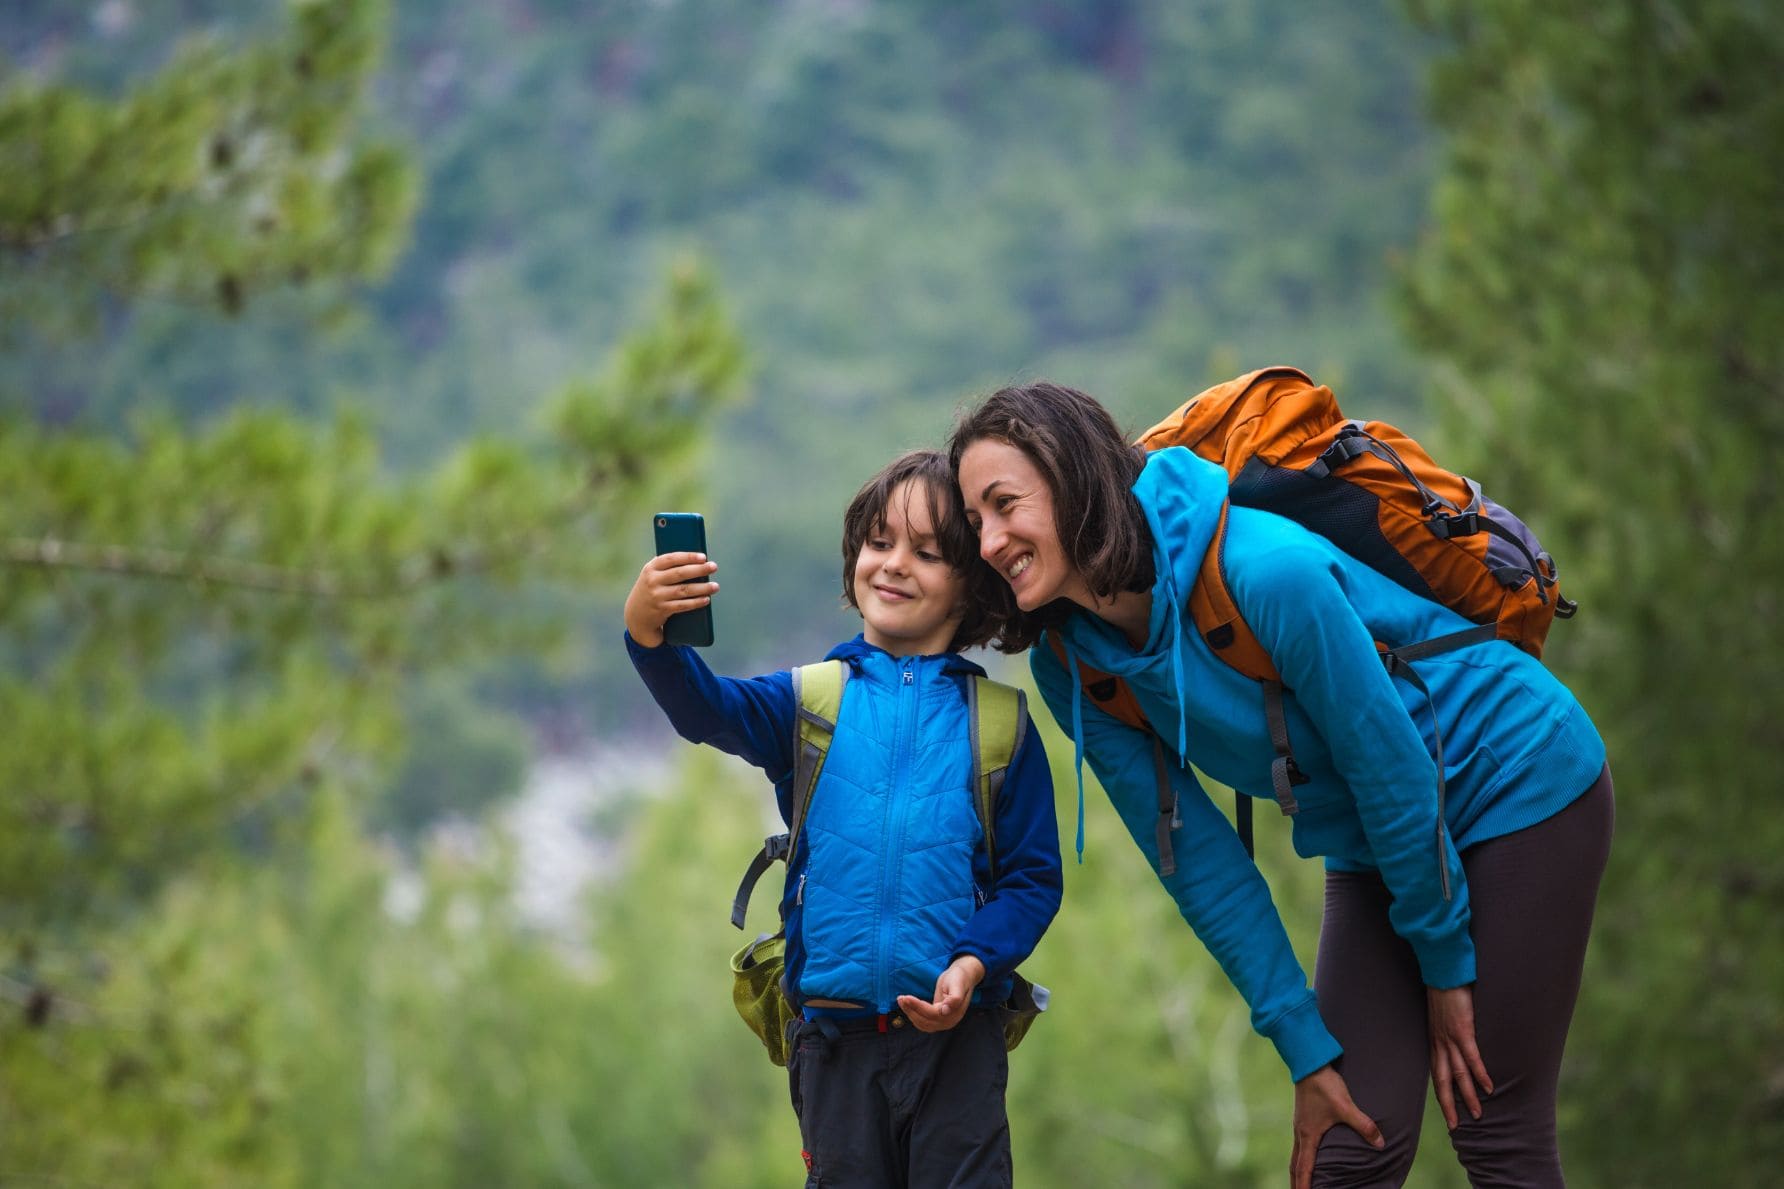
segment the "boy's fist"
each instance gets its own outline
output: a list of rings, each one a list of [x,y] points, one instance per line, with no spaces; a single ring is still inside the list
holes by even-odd
[[[717,582],[697,581],[716,572],[717,565],[700,552],[679,552],[660,555],[646,563],[625,602],[624,613],[625,627],[635,642],[645,647],[658,647],[664,642],[664,623],[671,615],[707,606],[719,588]]]

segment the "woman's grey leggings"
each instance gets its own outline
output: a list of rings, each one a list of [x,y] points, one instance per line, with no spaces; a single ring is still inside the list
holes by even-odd
[[[1473,1121],[1457,1096],[1459,1124],[1449,1138],[1473,1185],[1543,1189],[1564,1184],[1556,1137],[1556,1090],[1564,1045],[1579,987],[1596,895],[1608,855],[1614,819],[1613,789],[1608,765],[1588,791],[1563,811],[1535,826],[1472,846],[1461,855],[1469,889],[1477,969],[1474,997],[1476,1039],[1495,1092],[1481,1101],[1482,1117]],[[1337,1064],[1355,1101],[1381,1128],[1387,1147],[1379,1153],[1346,1126],[1333,1127],[1319,1147],[1314,1186],[1401,1186],[1412,1166],[1430,1081],[1425,989],[1412,949],[1388,924],[1389,893],[1378,874],[1329,872],[1315,983],[1321,1015],[1345,1050]]]

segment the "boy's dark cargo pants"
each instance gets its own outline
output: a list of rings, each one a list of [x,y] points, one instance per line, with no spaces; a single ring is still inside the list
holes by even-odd
[[[974,1189],[1012,1185],[1009,1131],[1005,1106],[1008,1067],[1001,1022],[995,1010],[973,1009],[953,1030],[923,1034],[900,1015],[886,1018],[883,1033],[878,1018],[844,1021],[824,1027],[810,1020],[800,1025],[788,1071],[808,1167],[807,1186],[841,1189]]]

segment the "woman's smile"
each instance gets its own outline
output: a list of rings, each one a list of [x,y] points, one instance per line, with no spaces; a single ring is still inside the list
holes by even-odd
[[[1063,596],[1089,605],[1089,594],[1076,568],[1068,561],[1056,526],[1053,494],[1043,475],[1023,450],[999,439],[984,438],[972,443],[961,455],[958,477],[969,522],[979,534],[981,557],[1009,582],[1019,607],[1027,612]]]

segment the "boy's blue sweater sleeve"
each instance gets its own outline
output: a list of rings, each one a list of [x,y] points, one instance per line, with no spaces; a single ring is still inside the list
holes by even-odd
[[[988,983],[1012,971],[1031,954],[1060,907],[1063,883],[1051,771],[1038,730],[1031,724],[1011,762],[994,810],[998,876],[985,903],[969,918],[954,949],[954,957],[971,954],[984,963]]]
[[[1272,1042],[1296,1081],[1334,1060],[1343,1051],[1323,1021],[1264,880],[1230,824],[1189,771],[1171,760],[1168,766],[1183,824],[1170,834],[1177,869],[1159,878],[1183,917],[1248,1004],[1254,1029]],[[1148,732],[1125,725],[1084,699],[1080,704],[1084,754],[1135,842],[1157,872],[1159,861],[1156,833],[1158,802],[1152,739]],[[1072,734],[1074,682],[1049,650],[1031,650],[1031,666],[1043,698],[1068,735]]]
[[[777,785],[786,780],[793,769],[793,736],[797,709],[790,672],[782,671],[742,680],[714,675],[692,647],[667,645],[650,648],[638,644],[627,632],[625,639],[628,655],[655,701],[663,710],[679,735],[691,742],[709,744],[760,767]]]
[[[1388,916],[1395,932],[1413,947],[1426,985],[1449,989],[1475,980],[1468,891],[1461,863],[1438,816],[1436,766],[1376,648],[1369,631],[1347,597],[1340,574],[1321,552],[1282,549],[1258,557],[1241,572],[1245,585],[1233,588],[1246,619],[1277,667],[1285,685],[1325,738],[1336,770],[1354,796],[1356,811],[1377,867],[1393,897]],[[1443,885],[1445,868],[1451,895],[1445,900]]]

